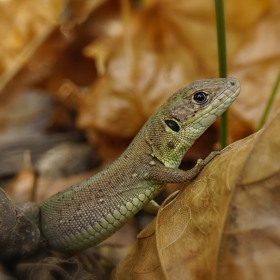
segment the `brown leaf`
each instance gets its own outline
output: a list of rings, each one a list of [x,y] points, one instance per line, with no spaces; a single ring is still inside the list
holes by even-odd
[[[29,52],[30,52],[34,42],[37,38],[42,36],[50,26],[53,26],[54,22],[53,20],[61,11],[63,7],[63,2],[54,0],[45,2],[41,2],[38,6],[38,2],[33,0],[24,0],[19,2],[15,1],[1,1],[0,6],[0,34],[6,39],[2,41],[0,47],[0,71],[1,75],[5,71],[11,71],[20,61],[18,56],[19,52],[21,55],[21,59],[25,59]]]
[[[131,139],[147,119],[169,95],[192,80],[217,75],[217,56],[215,26],[213,4],[209,2],[203,4],[199,1],[156,1],[143,2],[141,9],[128,9],[126,0],[122,2],[122,18],[106,21],[102,34],[84,49],[84,54],[94,59],[99,76],[85,94],[79,96],[78,119],[78,127],[87,131],[88,138],[102,146],[113,147],[103,141],[104,137],[121,138]],[[226,8],[228,49],[228,60],[230,75],[241,79],[243,89],[241,95],[232,107],[231,118],[236,120],[231,132],[231,139],[236,140],[249,135],[255,130],[275,79],[278,72],[279,64],[279,30],[280,16],[275,1],[268,1],[260,0],[256,2],[249,0],[237,6],[234,1],[229,1]],[[279,96],[275,101],[275,109],[279,104]],[[238,14],[244,15],[236,19]],[[242,14],[243,9],[248,12]]]
[[[34,189],[35,185],[36,177],[37,176],[33,170],[32,166],[31,159],[30,151],[26,150],[24,154],[24,165],[22,169],[16,177],[8,186],[5,190],[10,196],[12,199],[14,203],[29,201],[34,199]]]
[[[107,28],[99,39],[94,41],[84,50],[85,54],[95,59],[99,77],[85,94],[80,96],[79,108],[78,127],[87,130],[94,130],[100,133],[123,138],[130,138],[134,136],[152,113],[175,91],[197,77],[197,73],[202,71],[196,61],[200,55],[200,51],[205,50],[206,46],[201,44],[197,44],[192,40],[186,39],[187,36],[191,37],[195,33],[197,37],[203,36],[206,41],[208,37],[215,36],[214,29],[208,28],[209,22],[203,19],[198,26],[186,16],[194,11],[187,9],[181,0],[180,5],[172,5],[170,1],[155,1],[150,5],[145,5],[141,11],[129,9],[126,5],[122,5],[123,18],[107,23]],[[212,66],[216,55],[215,44],[207,44],[207,50],[209,54],[204,62],[204,67]],[[198,18],[209,9],[209,5],[197,8],[194,18]],[[180,17],[179,23],[176,19],[181,12],[185,13],[186,17]],[[203,27],[207,29],[203,34],[196,32]],[[214,24],[213,14],[210,21]],[[181,38],[185,33],[189,35]],[[166,22],[162,26],[161,22]]]
[[[256,130],[268,99],[279,72],[280,58],[280,51],[279,47],[280,41],[280,36],[277,35],[280,33],[280,11],[278,3],[277,6],[271,5],[266,16],[262,16],[252,25],[248,26],[246,32],[244,32],[244,39],[232,60],[231,66],[230,75],[239,78],[242,84],[242,92],[236,101],[233,106],[233,112],[234,118],[241,116],[244,121],[239,122],[240,128],[233,131],[233,139],[237,140],[240,131],[249,124],[250,127],[247,136],[252,129]],[[280,95],[278,94],[275,99],[269,117],[271,118],[279,108],[280,102]]]
[[[271,279],[279,279],[280,275],[279,259],[280,255],[280,220],[280,182],[280,110],[270,124],[257,133],[226,148],[221,155],[208,165],[204,169],[196,179],[182,189],[175,199],[167,200],[159,212],[155,221],[139,234],[138,240],[131,252],[119,265],[116,272],[115,279],[124,279],[124,274],[127,279]]]
[[[1,106],[5,102],[9,101],[14,94],[26,88],[31,87],[49,76],[54,72],[54,79],[49,87],[57,89],[57,75],[59,78],[59,85],[66,77],[73,68],[68,66],[60,71],[59,75],[55,72],[54,65],[58,68],[57,63],[60,59],[64,62],[66,60],[61,57],[69,57],[62,54],[75,39],[73,30],[76,25],[82,23],[87,17],[91,10],[96,8],[102,1],[78,1],[72,0],[67,2],[51,0],[46,2],[42,1],[24,0],[19,2],[15,1],[5,1],[0,2],[0,32],[5,39],[0,43],[0,94]],[[80,56],[78,60],[87,63]],[[73,61],[78,58],[73,59],[73,54],[70,54]]]
[[[34,0],[24,0],[21,4],[10,1],[0,4],[1,26],[8,39],[3,41],[3,63],[9,65],[4,67],[0,85],[4,89],[0,92],[1,106],[18,90],[40,84],[48,90],[56,93],[56,98],[72,109],[78,111],[77,127],[86,131],[89,141],[94,141],[105,149],[115,149],[117,155],[136,133],[147,119],[174,91],[196,79],[214,77],[218,75],[217,51],[214,7],[213,3],[200,0],[179,1],[165,0],[142,1],[140,5],[129,5],[130,1],[88,1],[68,1],[68,6],[63,9],[62,4],[52,1],[44,6],[40,5],[30,12]],[[233,0],[229,0],[225,8],[225,15],[227,22],[227,46],[229,74],[240,79],[243,87],[242,93],[231,109],[231,116],[236,122],[231,131],[232,140],[249,135],[256,127],[279,69],[279,30],[280,18],[277,0],[247,0],[239,5]],[[73,94],[72,90],[66,90],[70,79],[79,89],[78,94]],[[276,97],[272,111],[279,107],[280,97]],[[18,59],[24,53],[25,45],[29,52],[23,59]],[[53,19],[61,12],[58,25]],[[20,16],[15,20],[13,16],[17,11]],[[46,10],[46,14],[41,11],[43,6]],[[114,140],[118,145],[111,145]],[[117,149],[120,142],[121,148]]]

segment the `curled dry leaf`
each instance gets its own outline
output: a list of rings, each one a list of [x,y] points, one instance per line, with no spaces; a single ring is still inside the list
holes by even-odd
[[[36,178],[36,174],[33,170],[31,159],[30,151],[26,150],[24,154],[24,165],[22,169],[18,174],[15,179],[11,182],[5,190],[10,196],[15,204],[16,203],[32,200],[34,199],[33,194],[34,196],[34,190]]]
[[[114,279],[204,279],[279,279],[280,275],[279,261],[280,257],[280,163],[280,110],[275,118],[259,132],[226,148],[221,155],[208,165],[204,169],[196,179],[182,189],[175,199],[167,201],[160,210],[155,220],[143,231],[138,236],[138,241],[128,256],[118,265]]]

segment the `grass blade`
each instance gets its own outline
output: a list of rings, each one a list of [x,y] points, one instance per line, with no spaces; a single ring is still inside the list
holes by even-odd
[[[227,77],[227,73],[226,52],[226,37],[225,28],[224,13],[224,9],[223,0],[215,0],[216,21],[217,35],[218,47],[219,69],[219,74],[220,78]],[[220,138],[221,148],[222,148],[226,147],[227,143],[227,134],[228,130],[227,125],[228,120],[227,119],[227,112],[225,112],[221,117],[220,134]]]
[[[259,123],[257,130],[261,129],[263,126],[267,118],[271,108],[274,100],[276,96],[276,94],[280,84],[280,70],[279,72],[276,81],[274,85],[268,101],[263,114]]]

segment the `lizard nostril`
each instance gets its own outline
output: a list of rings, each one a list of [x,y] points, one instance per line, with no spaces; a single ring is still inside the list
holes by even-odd
[[[235,81],[231,81],[230,83],[233,87],[235,85]]]

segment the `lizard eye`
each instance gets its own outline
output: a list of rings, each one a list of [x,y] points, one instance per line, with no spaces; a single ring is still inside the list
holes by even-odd
[[[204,92],[198,92],[193,95],[193,99],[196,103],[201,104],[205,103],[208,99],[208,94],[207,94]]]
[[[173,120],[165,120],[165,122],[169,128],[176,132],[179,132],[180,128],[178,124]]]

